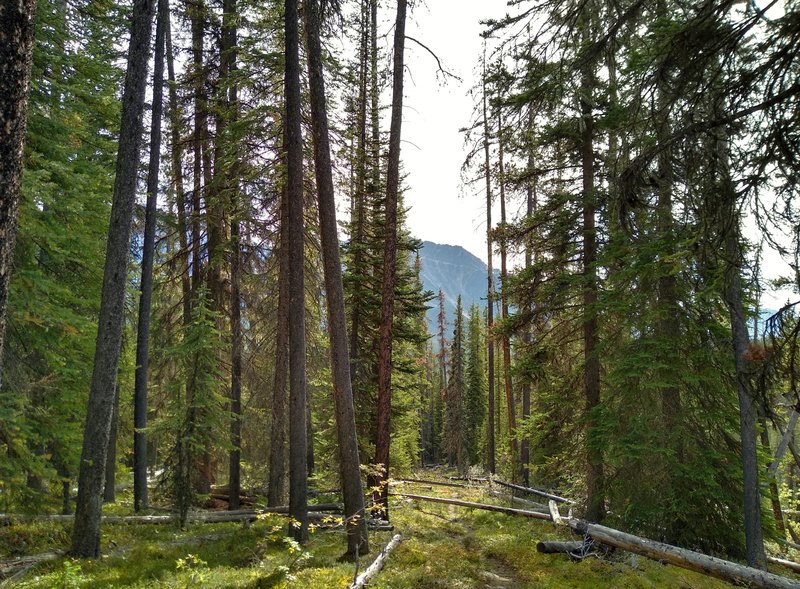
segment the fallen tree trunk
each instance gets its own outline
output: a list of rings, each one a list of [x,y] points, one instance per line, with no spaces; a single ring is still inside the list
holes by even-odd
[[[389,555],[402,540],[402,535],[396,534],[381,552],[372,564],[360,575],[356,579],[350,586],[349,589],[361,589],[366,586],[369,581],[382,569]]]
[[[413,483],[441,486],[451,487],[458,488],[468,488],[467,485],[462,484],[429,480],[410,478],[405,478],[401,479],[394,479],[398,482]]]
[[[543,513],[549,513],[549,509],[547,505],[527,500],[504,492],[490,490],[489,494],[494,497],[511,501],[512,505],[517,504],[521,507],[535,511],[540,511]]]
[[[390,493],[390,495],[396,496],[400,496],[412,499],[459,506],[469,508],[478,509],[536,519],[551,521],[551,517],[549,513],[517,509],[471,502],[459,500],[402,493]]]
[[[570,520],[570,528],[581,534],[587,534],[595,541],[687,569],[692,570],[736,584],[748,584],[752,587],[767,589],[798,589],[800,583],[781,576],[700,553],[639,537],[599,525],[579,520]]]
[[[575,541],[564,542],[554,541],[541,541],[536,544],[536,552],[547,554],[572,553],[581,550],[583,546],[583,542]]]
[[[259,515],[268,513],[281,514],[288,514],[288,506],[279,506],[265,509],[202,512],[190,513],[188,517],[189,522],[204,523],[216,523],[240,521],[254,521]],[[102,516],[102,522],[113,524],[167,524],[177,521],[177,515],[149,515],[147,516]],[[19,522],[42,521],[70,521],[74,520],[74,515],[39,515],[35,516],[17,515],[2,515],[0,519],[0,525],[12,525]],[[341,511],[341,504],[328,504],[308,505],[309,512]]]
[[[795,562],[768,556],[766,560],[770,563],[775,564],[786,567],[795,572],[800,573],[800,563]]]
[[[498,479],[493,479],[493,482],[505,487],[526,493],[538,496],[561,503],[575,504],[575,501],[541,490],[509,483]]]
[[[0,587],[10,586],[11,582],[23,576],[33,568],[44,562],[55,560],[63,556],[63,552],[51,552],[37,555],[20,557],[6,561],[0,562]]]

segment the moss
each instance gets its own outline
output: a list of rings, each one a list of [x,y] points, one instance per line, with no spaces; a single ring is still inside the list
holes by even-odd
[[[406,537],[389,558],[386,566],[370,586],[376,589],[477,589],[487,587],[554,589],[592,589],[596,588],[649,589],[655,587],[720,589],[729,585],[705,576],[623,553],[575,562],[563,555],[543,555],[536,552],[535,543],[540,540],[570,539],[569,531],[547,523],[451,506],[395,499],[392,511],[393,524]],[[285,519],[272,515],[246,528],[234,523],[197,525],[185,530],[155,525],[105,525],[103,531],[104,557],[96,561],[73,561],[65,559],[40,565],[17,586],[30,589],[59,587],[143,589],[156,586],[171,589],[195,588],[264,589],[331,589],[348,587],[355,573],[354,565],[338,561],[346,546],[343,530],[316,530],[308,546],[297,552],[284,541]],[[0,547],[8,552],[13,544],[29,554],[68,547],[70,525],[35,522],[0,529]],[[497,502],[478,488],[433,491],[437,494],[483,502]],[[371,535],[372,553],[361,558],[360,570],[365,569],[393,534],[382,531]]]

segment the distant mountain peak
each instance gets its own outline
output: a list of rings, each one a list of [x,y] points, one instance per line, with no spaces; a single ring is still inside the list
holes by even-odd
[[[459,245],[440,244],[428,241],[424,241],[420,250],[421,277],[424,288],[433,292],[437,297],[440,289],[444,294],[447,325],[445,333],[448,339],[452,334],[457,298],[461,294],[464,313],[468,311],[471,305],[476,304],[482,309],[486,307],[487,275],[487,265],[480,259]],[[430,334],[437,334],[438,298],[435,298],[428,304],[432,306],[426,314]]]

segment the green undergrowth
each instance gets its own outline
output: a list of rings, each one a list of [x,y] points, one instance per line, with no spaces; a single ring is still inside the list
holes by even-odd
[[[619,552],[574,563],[566,555],[542,555],[535,550],[537,540],[573,539],[565,528],[556,528],[548,522],[395,497],[390,508],[395,532],[376,532],[371,535],[372,554],[361,559],[361,570],[369,564],[394,533],[401,533],[404,539],[370,587],[376,589],[403,588],[425,589],[612,588],[722,588],[731,586],[706,576]],[[270,515],[245,528],[240,524],[197,524],[184,531],[165,525],[104,525],[102,542],[104,557],[95,561],[62,559],[40,564],[12,586],[26,589],[151,587],[180,588],[318,588],[323,589],[346,588],[353,578],[355,565],[338,561],[346,545],[343,530],[315,530],[308,546],[301,547],[285,538],[287,519]],[[32,522],[0,528],[0,559],[64,549],[69,545],[69,523]],[[405,484],[394,489],[419,494],[454,497],[487,503],[503,503],[479,486],[462,489]],[[126,515],[125,500],[107,512]]]

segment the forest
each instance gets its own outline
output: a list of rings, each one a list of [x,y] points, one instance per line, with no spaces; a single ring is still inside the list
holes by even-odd
[[[800,4],[795,0],[508,0],[506,10],[480,22],[483,52],[471,56],[477,79],[468,92],[474,107],[458,131],[465,147],[461,181],[484,208],[486,272],[482,305],[458,303],[449,322],[443,293],[422,286],[421,242],[408,220],[407,196],[419,180],[403,166],[405,96],[419,63],[408,58],[410,45],[433,61],[443,86],[458,78],[438,52],[448,31],[431,30],[420,40],[406,32],[410,18],[424,24],[426,6],[413,0],[0,0],[0,587],[646,587],[800,587],[800,455],[794,433],[800,416],[800,200]],[[429,308],[439,311],[435,331],[425,319]]]

